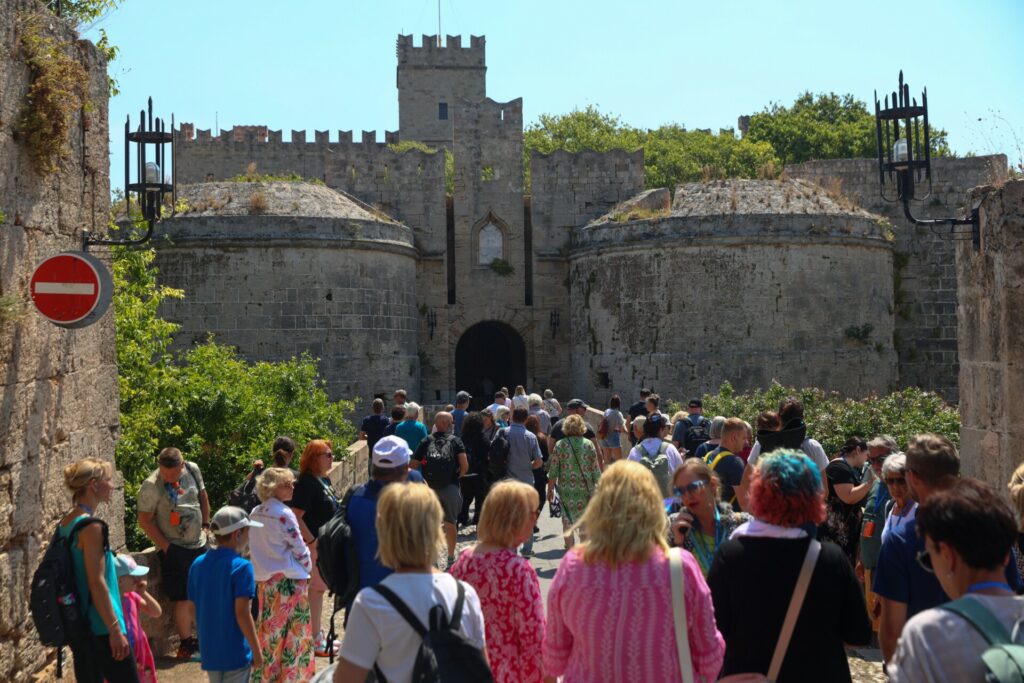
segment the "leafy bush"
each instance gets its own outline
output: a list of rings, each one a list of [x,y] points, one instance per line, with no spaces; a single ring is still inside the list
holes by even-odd
[[[241,358],[233,347],[218,344],[212,339],[176,356],[171,350],[172,335],[178,326],[158,317],[158,306],[164,299],[184,297],[183,291],[157,285],[153,250],[113,249],[114,297],[122,431],[114,458],[125,479],[125,526],[129,548],[138,550],[150,544],[136,524],[136,502],[139,485],[156,468],[156,455],[162,447],[175,446],[201,467],[213,509],[225,503],[229,491],[240,483],[256,458],[268,459],[271,441],[279,434],[291,435],[300,445],[311,438],[326,438],[338,445],[337,453],[354,439],[355,429],[344,416],[355,406],[349,401],[330,402],[318,372],[317,361],[306,353],[288,361],[251,363]]]
[[[721,385],[718,394],[703,396],[704,412],[707,416],[719,415],[740,417],[754,425],[759,411],[777,411],[780,400],[788,396],[797,396],[803,404],[809,435],[819,441],[829,455],[836,453],[848,437],[858,435],[869,439],[880,434],[891,434],[903,448],[910,436],[924,432],[931,432],[943,435],[959,445],[960,420],[958,411],[936,394],[910,387],[884,396],[871,396],[861,399],[842,398],[836,393],[814,388],[799,389],[774,383],[768,389],[739,393],[727,382]],[[670,414],[685,409],[685,405],[670,401]]]

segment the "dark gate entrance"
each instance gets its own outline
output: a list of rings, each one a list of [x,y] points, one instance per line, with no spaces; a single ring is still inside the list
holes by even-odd
[[[477,411],[493,402],[494,393],[504,385],[513,391],[517,384],[526,384],[526,354],[524,342],[516,330],[507,324],[494,321],[480,322],[466,330],[457,344],[455,360],[457,389],[469,391],[473,397],[471,408]]]

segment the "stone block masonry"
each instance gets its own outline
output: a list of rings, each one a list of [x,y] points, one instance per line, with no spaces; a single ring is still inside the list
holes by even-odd
[[[940,393],[948,400],[955,402],[959,399],[956,326],[957,285],[954,270],[954,242],[944,235],[922,226],[913,225],[904,218],[902,204],[884,201],[881,195],[876,161],[867,159],[848,159],[810,162],[786,167],[789,177],[813,180],[834,192],[843,194],[861,207],[883,216],[892,223],[894,233],[895,345],[899,360],[900,386],[917,386]],[[911,204],[917,218],[945,217],[962,215],[968,191],[974,187],[1005,179],[1008,166],[1004,154],[963,159],[939,158],[932,160],[933,184],[931,195]],[[886,187],[887,196],[895,196],[894,188]],[[919,188],[918,195],[923,196],[927,190]]]
[[[70,508],[69,493],[63,483],[63,467],[86,455],[112,460],[119,426],[113,309],[91,327],[66,331],[45,321],[33,310],[28,289],[31,272],[39,261],[60,252],[80,249],[82,230],[105,233],[109,207],[108,119],[106,65],[100,52],[48,12],[42,22],[45,34],[60,42],[63,50],[87,68],[90,110],[73,115],[68,153],[57,172],[43,178],[34,169],[25,146],[15,133],[32,77],[17,47],[25,25],[18,20],[22,13],[47,13],[42,4],[31,0],[6,0],[0,4],[0,138],[0,298],[0,444],[0,680],[17,682],[52,678],[54,650],[40,645],[28,611],[29,581],[60,517]],[[99,512],[110,524],[111,542],[116,549],[124,546],[122,482],[116,476],[114,501]]]
[[[976,250],[969,239],[956,243],[956,268],[960,297],[958,312],[960,367],[961,458],[963,474],[984,479],[1002,492],[1021,459],[1024,449],[1024,346],[1024,221],[1024,180],[1012,180],[998,187],[978,188],[969,199],[980,201],[981,223],[981,248]]]

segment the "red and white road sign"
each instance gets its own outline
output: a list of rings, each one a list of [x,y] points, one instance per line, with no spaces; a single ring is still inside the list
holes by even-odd
[[[73,328],[83,327],[92,323],[101,317],[109,305],[112,297],[112,282],[109,272],[102,262],[90,254],[82,252],[65,252],[46,259],[36,267],[30,282],[31,298],[38,311],[49,321],[61,326]]]

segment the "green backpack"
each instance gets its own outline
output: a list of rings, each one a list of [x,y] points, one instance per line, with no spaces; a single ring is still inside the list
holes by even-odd
[[[641,442],[636,445],[641,458],[639,462],[652,472],[665,498],[670,497],[671,481],[671,474],[667,453],[668,443],[662,441],[656,454],[651,454],[646,451]]]
[[[976,600],[964,598],[940,606],[964,618],[976,631],[984,637],[989,646],[981,655],[986,670],[985,683],[1024,683],[1024,645],[1016,643],[1021,621],[1016,622],[1012,635],[983,604]]]

